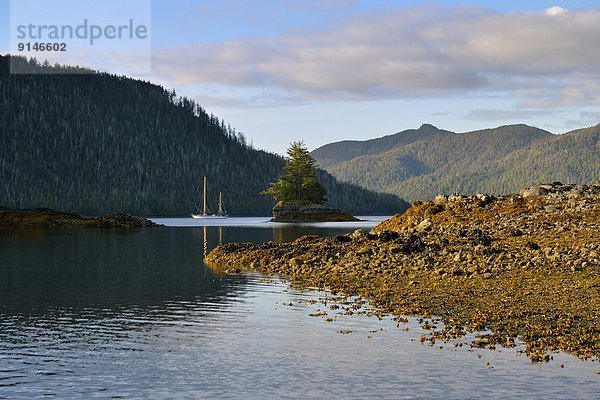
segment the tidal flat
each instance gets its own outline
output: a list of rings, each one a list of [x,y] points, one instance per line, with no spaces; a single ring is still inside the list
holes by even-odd
[[[331,238],[307,236],[290,243],[267,243],[263,244],[231,243],[219,246],[208,255],[206,262],[214,267],[237,271],[245,268],[265,273],[286,275],[295,282],[345,295],[366,298],[383,314],[392,313],[402,322],[406,316],[438,317],[441,323],[435,327],[427,321],[422,326],[430,331],[421,339],[432,342],[454,340],[476,332],[469,345],[488,348],[520,346],[533,362],[546,362],[552,360],[554,352],[563,351],[586,360],[598,360],[600,356],[600,252],[600,185],[564,185],[559,182],[522,190],[520,194],[498,197],[483,195],[463,196],[459,195],[439,196],[432,201],[415,203],[407,212],[382,222],[369,233],[360,231]]]

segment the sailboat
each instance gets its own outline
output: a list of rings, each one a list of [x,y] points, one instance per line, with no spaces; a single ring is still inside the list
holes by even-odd
[[[192,217],[196,219],[223,219],[228,218],[228,214],[223,208],[222,195],[220,191],[219,194],[218,212],[215,214],[209,214],[208,212],[206,199],[207,197],[207,179],[205,175],[204,179],[203,202],[203,206],[202,213],[198,214],[191,214]]]

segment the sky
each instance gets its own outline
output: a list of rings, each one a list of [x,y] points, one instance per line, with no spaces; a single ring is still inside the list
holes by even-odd
[[[444,129],[461,132],[522,122],[557,134],[600,123],[600,0],[562,1],[495,1],[477,2],[455,1],[331,0],[196,1],[192,0],[149,0],[151,4],[151,68],[149,74],[127,53],[120,54],[128,68],[116,71],[98,61],[92,67],[152,81],[191,98],[244,134],[255,147],[283,154],[291,141],[303,140],[311,150],[331,142],[348,139],[361,140],[382,136],[429,123]],[[0,54],[10,50],[10,0],[0,0]],[[69,15],[71,7],[60,12]]]

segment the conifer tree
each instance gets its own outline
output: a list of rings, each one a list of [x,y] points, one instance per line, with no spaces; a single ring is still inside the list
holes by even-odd
[[[310,154],[303,142],[293,142],[287,151],[288,161],[284,167],[284,173],[280,176],[278,182],[271,183],[270,187],[262,194],[270,195],[277,201],[304,201],[317,204],[321,204],[326,201],[325,196],[326,192],[324,188],[320,183],[317,176],[317,171],[314,158]]]

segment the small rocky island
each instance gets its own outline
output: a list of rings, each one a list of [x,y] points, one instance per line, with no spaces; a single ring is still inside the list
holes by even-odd
[[[271,221],[276,222],[341,222],[358,221],[358,219],[351,215],[343,212],[341,210],[329,208],[319,204],[296,202],[287,202],[279,201],[273,208],[273,217]]]
[[[101,228],[141,228],[158,226],[158,224],[144,218],[122,213],[109,214],[105,214],[97,218],[84,217],[75,213],[62,212],[44,208],[32,209],[20,209],[14,210],[4,207],[0,207],[0,229],[7,230],[36,229],[60,229]]]
[[[327,288],[335,293],[366,298],[382,313],[394,314],[400,323],[406,315],[437,316],[441,324],[422,322],[428,333],[421,340],[452,342],[472,332],[478,333],[467,344],[478,347],[513,347],[523,342],[523,351],[535,362],[550,361],[553,351],[565,351],[584,359],[600,360],[600,183],[592,185],[565,185],[558,182],[525,189],[519,194],[497,197],[490,195],[439,195],[434,200],[414,203],[407,212],[384,221],[368,233],[360,231],[336,237],[305,236],[291,243],[268,242],[263,244],[235,243],[219,245],[205,260],[210,267],[226,270],[246,269],[287,276],[295,283],[314,288]]]
[[[338,209],[332,209],[324,206],[326,193],[325,189],[318,180],[315,161],[302,142],[294,142],[287,151],[289,160],[284,167],[284,172],[263,194],[272,196],[277,202],[273,209],[273,222],[339,222],[358,221],[358,219]]]

